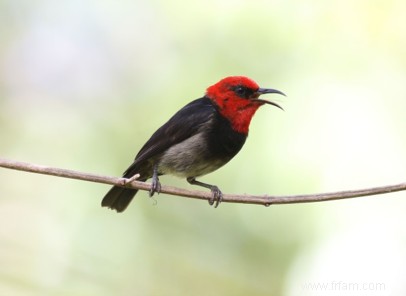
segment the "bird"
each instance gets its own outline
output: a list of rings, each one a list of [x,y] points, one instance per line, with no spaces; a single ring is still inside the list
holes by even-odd
[[[251,121],[258,108],[266,104],[272,105],[283,110],[281,106],[272,101],[260,99],[261,94],[275,94],[286,95],[277,89],[262,88],[253,80],[245,76],[229,76],[208,87],[203,97],[193,100],[178,111],[164,124],[153,133],[149,140],[143,145],[132,163],[123,174],[123,178],[131,178],[139,173],[138,181],[146,181],[152,177],[152,182],[149,194],[150,198],[161,190],[159,176],[168,174],[184,178],[191,184],[200,186],[211,190],[212,196],[209,200],[209,204],[217,207],[222,200],[222,193],[218,186],[201,182],[196,179],[218,169],[230,161],[242,148],[247,138]],[[137,192],[137,189],[114,186],[107,193],[102,200],[101,206],[121,212],[125,210]]]

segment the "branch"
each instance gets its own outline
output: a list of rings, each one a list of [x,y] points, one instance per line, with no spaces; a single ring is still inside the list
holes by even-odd
[[[264,195],[260,196],[250,195],[243,195],[223,194],[223,202],[252,204],[256,204],[268,206],[275,204],[282,204],[303,203],[336,200],[375,195],[388,193],[406,190],[406,183],[391,185],[364,189],[315,194],[283,196],[276,196]],[[49,167],[0,158],[0,167],[28,172],[81,180],[118,186],[143,190],[147,191],[150,190],[151,184],[130,179],[105,176],[94,174],[80,172],[72,170]],[[189,190],[168,186],[161,186],[161,193],[197,199],[208,200],[211,198],[211,193],[207,191],[206,192],[193,190]]]

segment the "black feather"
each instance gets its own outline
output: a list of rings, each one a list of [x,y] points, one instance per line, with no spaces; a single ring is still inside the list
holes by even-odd
[[[141,176],[139,180],[144,181],[152,177],[153,165],[168,148],[173,146],[196,134],[213,116],[216,112],[216,108],[210,99],[204,97],[193,101],[186,105],[170,118],[164,125],[159,128],[143,146],[137,155],[134,161],[124,173],[122,177],[129,178],[138,173]],[[123,188],[115,186],[105,195],[102,201],[102,206],[117,210],[117,212],[123,211],[128,205],[138,190]]]

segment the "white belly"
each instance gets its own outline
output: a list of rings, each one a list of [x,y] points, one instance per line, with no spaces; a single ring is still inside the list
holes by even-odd
[[[170,147],[163,155],[160,160],[158,167],[159,173],[164,174],[169,174],[181,177],[195,177],[204,175],[212,172],[222,166],[224,162],[220,160],[212,160],[208,159],[209,154],[208,153],[207,143],[200,133],[199,133],[174,146]]]

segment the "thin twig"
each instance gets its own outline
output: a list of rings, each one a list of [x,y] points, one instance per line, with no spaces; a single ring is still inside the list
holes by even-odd
[[[256,204],[268,206],[274,204],[282,204],[303,203],[336,200],[390,193],[398,191],[406,190],[406,183],[369,188],[365,189],[344,191],[326,193],[301,195],[279,196],[262,195],[262,196],[249,195],[245,194],[243,195],[223,194],[223,202],[237,203]],[[112,177],[80,172],[72,170],[51,167],[16,161],[0,158],[0,167],[28,172],[81,180],[118,186],[149,191],[152,184],[138,181],[131,179]],[[207,200],[211,199],[211,193],[202,191],[181,189],[176,187],[166,186],[161,186],[161,193],[191,198]]]

